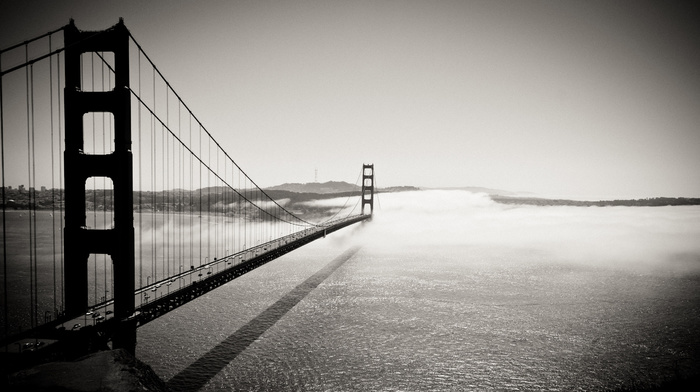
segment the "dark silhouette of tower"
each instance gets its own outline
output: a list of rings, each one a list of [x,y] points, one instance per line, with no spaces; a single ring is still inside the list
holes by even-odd
[[[374,182],[374,173],[373,164],[363,164],[362,179],[362,197],[361,214],[365,214],[365,205],[369,205],[370,209],[370,216],[373,212],[373,204]]]
[[[72,19],[65,29],[65,153],[65,290],[66,312],[68,316],[76,316],[88,311],[88,262],[90,254],[110,254],[114,272],[114,314],[116,327],[113,332],[113,346],[134,352],[136,335],[135,326],[125,321],[134,311],[134,264],[133,185],[131,139],[131,111],[129,83],[129,32],[120,18],[119,23],[107,30],[96,32],[79,32]],[[114,199],[114,228],[104,230],[88,229],[86,223],[86,181],[92,177],[106,177],[112,179]],[[81,55],[93,52],[112,52],[114,56],[115,87],[112,91],[84,91],[81,80]],[[108,112],[114,116],[114,151],[106,154],[85,154],[83,116],[93,112]]]

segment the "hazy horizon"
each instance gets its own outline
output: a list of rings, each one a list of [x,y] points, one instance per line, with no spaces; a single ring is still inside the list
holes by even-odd
[[[506,192],[500,196],[532,197],[550,199],[561,199],[585,201],[628,200],[632,200],[652,198],[696,198],[700,197],[696,195],[669,195],[661,194],[652,196],[627,194],[628,195],[607,193],[598,195],[584,194],[558,194],[540,193],[523,190],[499,189],[467,185],[463,186],[435,187],[430,187],[410,185],[395,185],[384,187],[377,187],[376,190],[405,187],[409,187],[427,191],[434,190],[462,190],[474,193],[498,194],[498,192]],[[223,188],[237,190],[241,190],[245,188],[230,188],[219,185],[200,188],[189,189],[185,188],[160,189],[155,191],[149,190],[134,190],[134,192],[153,192],[157,193],[162,192],[174,192],[178,191],[193,192],[206,189],[215,188]],[[288,183],[284,183],[267,187],[261,188],[264,192],[280,186],[292,184],[298,184],[302,186],[316,184],[335,183],[340,182],[351,185],[350,182],[329,180],[324,182]],[[103,190],[103,188],[97,188],[93,189],[86,189],[86,193],[94,191],[98,192]],[[46,187],[46,191],[51,191],[52,189],[63,190],[62,188],[52,188]],[[18,186],[10,185],[13,190],[17,190]],[[345,191],[331,192],[330,194],[347,192]],[[359,189],[361,185],[356,185]],[[23,189],[28,190],[28,186]],[[105,188],[104,189],[111,190],[111,188]]]

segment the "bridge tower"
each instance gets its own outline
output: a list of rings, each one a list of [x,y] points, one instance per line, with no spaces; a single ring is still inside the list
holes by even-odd
[[[88,262],[90,254],[110,254],[113,265],[114,293],[114,315],[116,323],[112,338],[113,347],[135,351],[136,337],[135,325],[123,321],[133,314],[135,306],[134,297],[135,285],[134,268],[135,264],[133,214],[133,162],[131,148],[131,109],[129,83],[129,33],[121,18],[119,23],[109,29],[97,32],[78,31],[72,19],[64,31],[65,47],[65,149],[64,153],[65,199],[65,294],[66,312],[68,316],[75,316],[85,313],[88,307]],[[111,229],[88,229],[86,222],[86,181],[92,177],[106,177],[112,179],[114,200],[114,223]],[[81,80],[81,55],[91,52],[112,52],[114,56],[114,89],[107,91],[84,91]],[[93,112],[105,112],[113,114],[114,130],[113,152],[105,154],[85,154],[83,120],[83,115]]]
[[[365,211],[365,205],[369,205],[370,209],[370,215],[374,214],[373,213],[373,204],[374,182],[374,171],[373,164],[363,164],[362,179],[362,197],[361,214],[364,215]]]

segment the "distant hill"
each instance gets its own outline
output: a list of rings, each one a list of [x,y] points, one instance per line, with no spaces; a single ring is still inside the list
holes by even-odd
[[[285,191],[298,193],[323,195],[345,193],[357,192],[361,191],[361,186],[351,184],[344,182],[329,181],[325,183],[308,183],[304,184],[296,183],[287,183],[271,187],[265,189],[266,192],[271,191]],[[394,186],[396,187],[378,188],[374,190],[377,192],[394,192],[417,191],[421,188],[410,186]]]
[[[576,206],[585,207],[596,206],[600,207],[611,206],[635,206],[640,207],[669,206],[694,205],[700,205],[700,198],[680,198],[662,197],[641,199],[629,200],[612,200],[590,201],[583,201],[560,199],[548,199],[529,197],[509,197],[505,196],[491,195],[491,199],[496,202],[506,204],[544,206]]]
[[[395,187],[379,188],[378,188],[377,192],[385,192],[383,193],[390,192],[397,192],[416,191],[420,191],[421,189],[417,187],[411,186],[393,186]]]
[[[487,188],[483,187],[465,186],[467,187],[460,187],[438,188],[435,189],[450,190],[465,190],[469,192],[476,193],[485,193],[491,195],[512,196],[521,194],[524,192],[515,192],[497,189]]]
[[[243,197],[252,200],[261,200],[265,198],[258,189],[232,189],[221,186],[214,186],[194,190],[176,189],[164,191],[133,191],[134,211],[181,211],[185,212],[202,211],[214,211],[222,208],[221,205],[237,202]],[[332,198],[358,196],[361,192],[362,187],[344,182],[336,182],[332,181],[324,183],[286,184],[267,188],[263,191],[274,200],[286,200],[291,205],[302,202]],[[5,208],[12,209],[30,209],[47,210],[64,206],[64,190],[60,189],[36,190],[31,201],[29,190],[13,189],[5,188]],[[101,210],[113,210],[113,189],[86,189],[86,211]],[[413,191],[421,189],[411,186],[399,186],[378,189],[374,192],[393,192]]]
[[[299,183],[287,183],[267,188],[264,190],[277,191],[287,191],[299,193],[329,194],[361,191],[361,187],[359,186],[340,181],[330,181],[323,183],[307,183],[303,184]]]

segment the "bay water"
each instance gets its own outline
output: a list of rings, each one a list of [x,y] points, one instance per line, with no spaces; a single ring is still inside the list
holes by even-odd
[[[671,380],[700,376],[700,240],[700,207],[544,207],[499,205],[485,195],[459,191],[423,191],[378,195],[373,220],[340,231],[271,262],[138,329],[137,356],[150,365],[175,390],[434,391],[457,390],[496,390],[602,391],[652,386]]]

